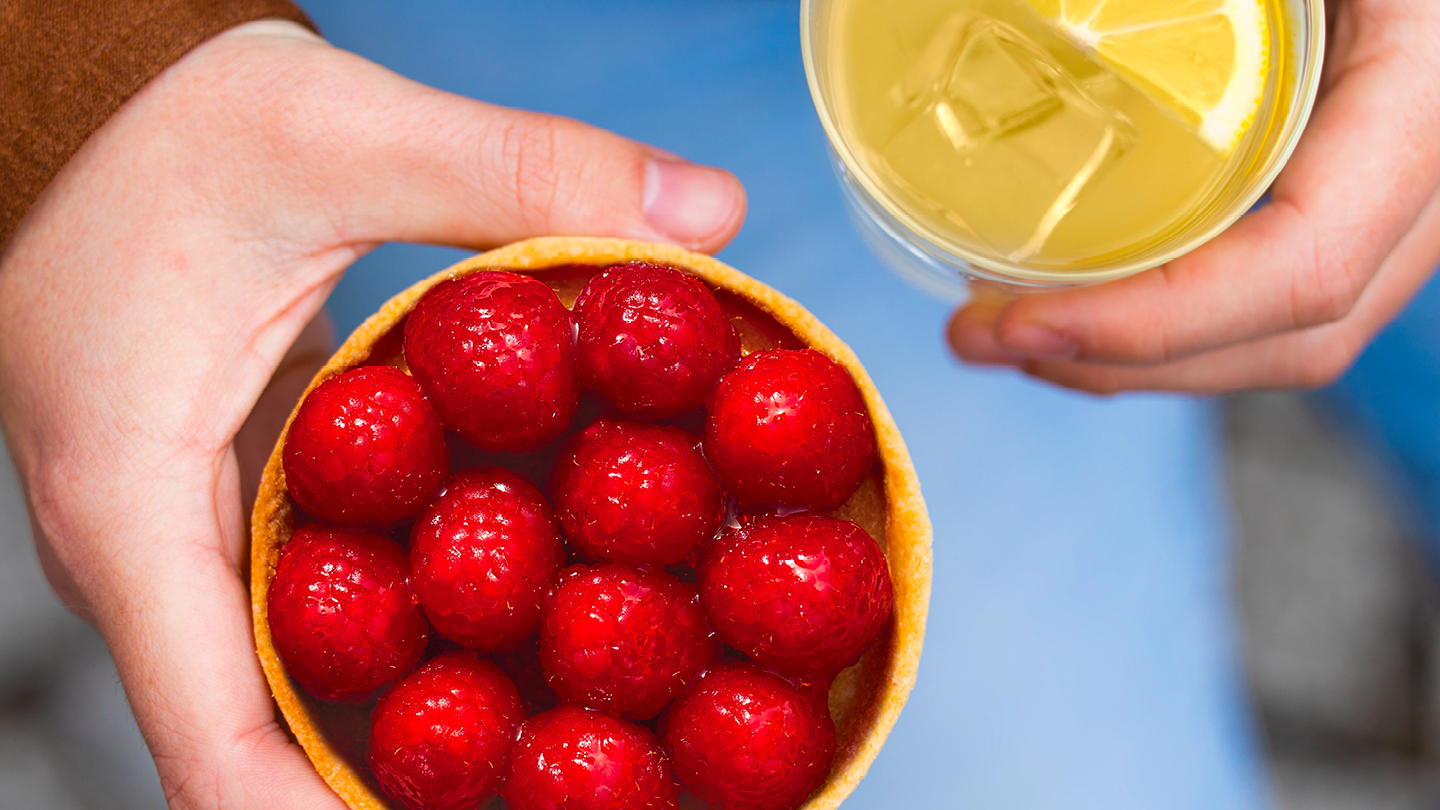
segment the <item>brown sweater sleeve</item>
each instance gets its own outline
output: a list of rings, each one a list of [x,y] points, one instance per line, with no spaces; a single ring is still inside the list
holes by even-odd
[[[0,249],[5,245],[24,214],[85,139],[149,80],[201,42],[237,24],[263,18],[290,19],[314,27],[302,11],[286,0],[0,0],[0,133]]]

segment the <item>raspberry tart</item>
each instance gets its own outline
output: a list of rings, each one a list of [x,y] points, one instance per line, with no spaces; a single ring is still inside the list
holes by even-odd
[[[378,536],[370,544],[392,543],[389,592],[413,591],[412,618],[422,606],[434,626],[420,664],[411,632],[396,651],[380,643],[354,644],[355,671],[383,670],[396,684],[369,703],[349,688],[301,690],[306,674],[286,670],[273,627],[290,626],[318,609],[271,598],[284,547],[307,536],[318,509],[294,499],[283,433],[263,477],[252,520],[252,605],[259,658],[285,721],[324,779],[355,810],[472,808],[497,791],[521,806],[549,807],[569,795],[588,795],[599,808],[660,807],[688,807],[831,810],[850,793],[873,761],[914,684],[930,588],[930,528],[912,465],[891,416],[852,352],[798,304],[711,258],[668,246],[608,239],[546,238],[517,243],[465,261],[397,295],[351,336],[312,382],[306,399],[334,378],[382,380],[394,393],[375,398],[361,385],[330,407],[358,424],[396,424],[379,435],[384,453],[415,460],[402,476],[380,463],[321,499],[381,507],[330,516]],[[367,464],[366,441],[323,436],[301,442],[314,468],[347,472]],[[405,750],[406,742],[462,727],[476,745],[451,751]],[[435,459],[444,459],[423,405],[443,424],[449,452],[442,486]],[[820,615],[818,624],[786,622],[779,607],[790,602]],[[666,622],[660,633],[621,615],[642,607]],[[630,752],[607,765],[585,752],[597,745]],[[460,716],[431,716],[429,707],[458,701],[470,707]],[[823,582],[805,572],[826,559],[840,566]],[[561,533],[570,555],[586,562],[561,572]],[[789,726],[744,721],[746,714],[785,718]],[[366,607],[350,619],[362,627],[376,614]],[[570,758],[563,772],[538,766]],[[306,430],[293,413],[286,432]]]

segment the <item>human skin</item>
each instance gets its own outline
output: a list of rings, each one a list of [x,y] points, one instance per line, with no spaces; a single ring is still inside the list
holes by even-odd
[[[104,634],[172,808],[342,808],[280,726],[255,654],[242,568],[245,506],[287,411],[329,350],[329,326],[316,316],[325,297],[349,263],[380,242],[402,240],[480,248],[545,233],[608,235],[668,241],[711,252],[732,239],[744,216],[744,192],[731,176],[575,122],[495,107],[426,88],[325,43],[294,24],[269,21],[243,25],[204,44],[164,71],[90,138],[31,209],[0,257],[0,421],[28,496],[39,556],[56,593]]]
[[[1012,298],[982,294],[954,314],[946,334],[958,356],[975,363],[1015,366],[1034,377],[1071,388],[1098,393],[1138,390],[1220,392],[1252,388],[1314,387],[1330,383],[1345,372],[1377,332],[1404,307],[1440,263],[1440,138],[1440,49],[1440,5],[1430,0],[1350,0],[1329,3],[1330,41],[1320,99],[1294,155],[1271,189],[1271,202],[1201,248],[1162,267],[1105,285]]]

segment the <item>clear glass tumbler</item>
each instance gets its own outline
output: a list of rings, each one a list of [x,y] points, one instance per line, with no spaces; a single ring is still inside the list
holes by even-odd
[[[904,276],[939,295],[954,296],[972,279],[1013,290],[1064,287],[1115,279],[1161,265],[1215,237],[1258,202],[1295,147],[1318,90],[1324,42],[1324,0],[1214,0],[1215,7],[1239,8],[1266,29],[1253,40],[1265,59],[1250,87],[1261,94],[1252,119],[1230,127],[1237,140],[1206,151],[1182,140],[1185,122],[1174,114],[1152,114],[1153,87],[1105,69],[1088,42],[1044,31],[1044,17],[1035,10],[1097,0],[801,0],[802,49],[809,86],[832,149],[833,164],[858,227],[876,254]],[[905,115],[877,123],[875,108],[891,105]],[[1192,120],[1191,137],[1204,130]],[[938,161],[926,149],[945,152]]]

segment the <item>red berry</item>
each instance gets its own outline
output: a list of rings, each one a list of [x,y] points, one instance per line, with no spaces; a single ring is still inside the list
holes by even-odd
[[[517,646],[536,625],[544,597],[560,569],[563,558],[562,542],[546,501],[532,485],[505,469],[460,470],[447,481],[441,494],[420,517],[412,530],[410,553],[414,587],[427,616],[438,632],[464,646],[487,651],[501,650]]]
[[[892,586],[885,557],[869,534],[854,523],[814,515],[759,519],[723,534],[706,554],[699,571],[703,604],[718,633],[732,646],[749,655],[756,662],[795,676],[827,682],[840,670],[855,663],[883,631],[892,609]]]
[[[502,791],[509,810],[659,810],[677,807],[678,788],[670,773],[668,762],[648,730],[592,710],[576,707],[563,707],[527,720],[512,753],[509,776]]]
[[[550,684],[565,699],[639,721],[653,717],[712,660],[715,646],[696,589],[663,573],[643,571],[620,562],[598,567],[567,570],[544,610],[541,629],[541,663]]]
[[[441,283],[429,291],[418,303],[405,325],[404,352],[408,365],[442,422],[474,445],[490,451],[520,451],[534,449],[563,432],[577,408],[578,395],[574,365],[573,331],[569,314],[549,286],[533,278],[501,271],[485,271]]]
[[[700,280],[675,269],[643,263],[612,267],[589,281],[575,302],[574,315],[577,326],[577,368],[582,386],[596,390],[614,406],[629,413],[654,418],[669,416],[698,406],[720,376],[734,365],[740,354],[739,336],[708,288]]]
[[[412,810],[473,810],[480,800],[494,793],[506,769],[513,743],[524,716],[515,687],[493,664],[479,660],[470,652],[442,654],[401,681],[381,698],[372,715],[369,761],[372,771],[385,793]]]
[[[583,550],[601,558],[636,563],[672,564],[684,559],[696,545],[712,537],[724,513],[719,485],[698,448],[698,439],[676,428],[598,420],[572,439],[555,467],[552,484],[559,519],[569,538]]]
[[[287,434],[282,457],[289,493],[299,506],[320,518],[346,525],[388,525],[417,513],[434,495],[448,471],[449,456],[442,427],[415,382],[400,370],[385,366],[363,366],[328,379],[305,397]]]
[[[824,781],[834,754],[836,741],[833,721],[818,701],[804,695],[780,677],[740,663],[710,670],[673,704],[666,718],[664,740],[677,776],[690,791],[719,810],[794,810]]]
[[[715,389],[704,436],[705,452],[724,486],[741,504],[774,503],[831,508],[843,502],[871,469],[875,448],[873,430],[863,398],[849,374],[834,361],[813,349],[764,351],[749,355]]]
[[[410,586],[408,565],[401,548],[389,539],[345,530],[304,527],[282,548],[268,595],[268,617],[274,644],[289,674],[310,694],[327,700],[357,700],[402,676],[419,663],[427,642],[427,624]]]

